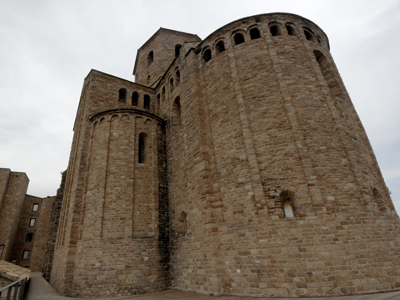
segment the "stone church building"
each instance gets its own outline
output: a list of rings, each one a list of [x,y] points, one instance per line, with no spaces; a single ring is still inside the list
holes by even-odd
[[[272,13],[253,16],[234,21],[218,29],[202,40],[197,35],[161,28],[138,49],[134,69],[135,83],[93,69],[85,79],[74,127],[74,135],[67,174],[62,189],[63,195],[58,227],[52,229],[54,259],[46,259],[44,271],[51,284],[63,295],[86,297],[127,295],[173,289],[216,295],[241,295],[261,297],[304,297],[360,294],[400,290],[400,224],[369,141],[329,51],[328,37],[316,24],[300,16],[284,13]]]

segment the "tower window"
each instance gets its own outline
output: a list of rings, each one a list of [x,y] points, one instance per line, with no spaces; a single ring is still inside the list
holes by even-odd
[[[126,93],[127,93],[126,89],[123,88],[119,90],[119,100],[117,101],[124,103],[126,102]]]
[[[288,24],[286,24],[286,29],[288,33],[288,35],[293,36],[295,35],[295,31],[293,26]]]
[[[139,96],[137,92],[133,92],[132,95],[132,105],[134,106],[138,106],[138,100]]]
[[[25,242],[32,242],[33,237],[33,233],[27,233],[26,237]]]
[[[175,74],[176,76],[176,81],[179,82],[180,82],[180,71],[178,70],[177,69]]]
[[[29,227],[34,227],[35,226],[36,218],[30,218],[29,225]]]
[[[29,251],[28,250],[24,250],[23,253],[22,259],[24,260],[28,259],[29,253]]]
[[[149,51],[151,52],[149,53],[147,58],[148,64],[149,66],[154,60],[154,56],[153,51]]]
[[[173,124],[180,124],[181,120],[181,112],[180,97],[176,97],[176,98],[173,104],[172,113]]]
[[[260,34],[260,30],[259,32],[258,28],[253,28],[250,30],[250,34],[251,40],[258,39],[261,37]]]
[[[210,49],[206,49],[203,54],[203,58],[205,62],[207,62],[211,60],[212,56],[211,50]]]
[[[294,206],[293,202],[294,198],[294,194],[291,191],[285,190],[280,193],[280,200],[282,204],[283,211],[286,218],[290,218],[294,217]]]
[[[172,76],[170,79],[170,91],[172,92],[174,89],[174,82]]]
[[[270,32],[272,36],[276,36],[280,35],[279,33],[279,29],[278,25],[273,25],[271,26],[270,27]]]
[[[176,45],[175,46],[175,57],[178,57],[180,54],[180,50],[182,46],[183,45],[178,44]]]
[[[304,32],[304,36],[305,34],[306,39],[313,42],[314,41],[314,37],[312,31],[310,29],[306,28],[304,28],[303,30]]]
[[[138,163],[144,163],[145,161],[145,141],[146,135],[145,133],[141,133],[139,134],[138,145]]]
[[[220,40],[222,41],[219,41],[216,45],[216,50],[217,54],[225,51],[224,41]]]
[[[242,33],[237,33],[234,35],[234,39],[235,45],[237,45],[241,44],[245,42],[244,37]]]
[[[32,210],[33,212],[37,212],[38,210],[39,204],[33,204]]]
[[[144,109],[150,109],[150,96],[146,94],[145,96],[144,94],[144,103],[143,105]]]

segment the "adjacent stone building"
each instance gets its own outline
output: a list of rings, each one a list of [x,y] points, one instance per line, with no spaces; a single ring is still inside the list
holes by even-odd
[[[0,260],[12,262],[20,266],[28,268],[34,271],[42,271],[45,248],[48,238],[48,231],[51,209],[55,197],[40,198],[26,194],[29,182],[26,173],[20,172],[14,172],[9,169],[4,168],[0,168]]]
[[[113,296],[152,292],[169,288],[215,295],[248,295],[270,297],[303,297],[373,293],[400,289],[400,234],[399,221],[370,144],[329,51],[329,42],[325,33],[313,22],[294,14],[274,13],[244,18],[223,26],[202,40],[195,35],[161,28],[138,50],[134,69],[135,83],[93,70],[85,79],[74,128],[74,136],[66,179],[50,281],[60,293],[70,296]]]

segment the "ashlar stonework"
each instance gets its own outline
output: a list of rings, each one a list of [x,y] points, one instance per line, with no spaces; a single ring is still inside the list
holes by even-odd
[[[50,278],[51,284],[64,295],[85,297],[126,295],[153,292],[169,288],[213,295],[249,295],[261,297],[303,297],[360,294],[400,290],[400,224],[365,131],[351,101],[330,53],[328,37],[316,24],[300,16],[283,13],[271,13],[244,18],[221,27],[203,40],[195,35],[161,28],[138,50],[134,69],[135,83],[94,70],[85,79],[74,128],[74,136],[66,179]]]

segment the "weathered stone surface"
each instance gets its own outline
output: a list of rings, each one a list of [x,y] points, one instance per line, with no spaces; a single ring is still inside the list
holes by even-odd
[[[400,290],[400,224],[368,139],[330,54],[328,38],[320,28],[309,20],[290,14],[277,13],[254,16],[235,21],[215,31],[202,41],[189,34],[162,29],[139,49],[135,66],[136,84],[92,69],[85,81],[76,120],[50,282],[65,296],[116,296],[151,292],[168,288],[214,295],[244,295],[262,297],[310,297],[373,293]]]

